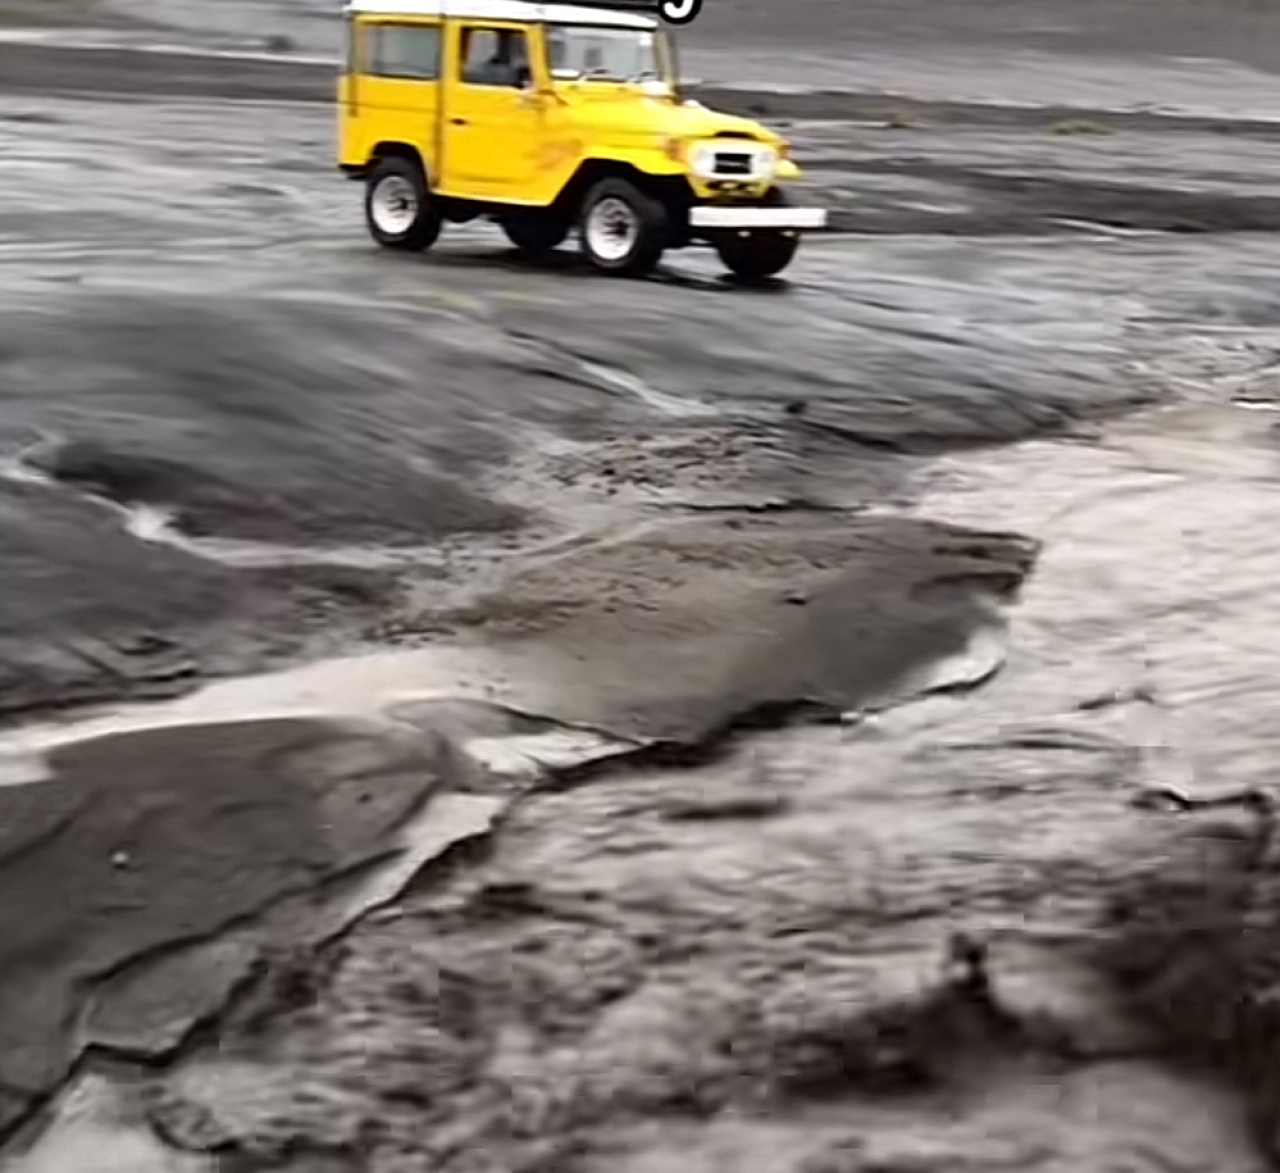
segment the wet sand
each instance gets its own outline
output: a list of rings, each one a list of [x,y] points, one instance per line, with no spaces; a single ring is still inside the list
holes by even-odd
[[[1270,1],[1225,0],[1207,9],[1188,0],[1092,0],[1068,5],[1057,0],[910,0],[801,0],[783,5],[766,0],[723,0],[708,4],[698,22],[682,33],[684,71],[690,78],[761,92],[798,87],[897,95],[936,102],[961,101],[1001,105],[1209,111],[1226,118],[1278,117],[1274,88],[1280,13]],[[90,6],[99,39],[315,56],[332,59],[338,47],[337,7],[326,0],[222,0],[217,6],[185,0],[120,0]],[[7,0],[0,7],[0,25],[62,24],[72,0],[56,3]],[[139,78],[128,81],[86,61],[81,81],[111,88],[160,85],[152,65],[134,63]],[[227,80],[239,73],[242,86],[262,85],[261,68],[224,62]]]
[[[287,899],[319,893],[337,875],[357,870],[390,849],[391,834],[440,782],[429,756],[415,747],[395,749],[314,725],[234,725],[71,749],[51,761],[52,780],[0,790],[4,813],[0,865],[4,886],[0,1045],[0,1083],[11,1093],[39,1094],[64,1079],[79,1049],[74,1037],[86,986],[106,987],[181,945],[207,940]],[[341,756],[353,748],[367,759],[353,776],[300,774],[294,760]],[[156,983],[154,1001],[184,997],[189,991]]]
[[[453,233],[427,258],[379,257],[361,237],[357,190],[332,174],[319,67],[0,46],[4,293],[1,520],[3,704],[16,723],[0,746],[0,923],[0,1094],[17,1170],[63,1170],[92,1144],[130,1167],[406,1170],[686,1173],[759,1166],[794,1173],[913,1167],[1255,1171],[1272,1144],[1277,1102],[1246,1039],[1265,1035],[1274,920],[1266,818],[1233,797],[1270,781],[1275,484],[1274,176],[1268,127],[1136,115],[1065,128],[1057,111],[995,111],[927,100],[911,108],[792,105],[792,134],[842,232],[811,240],[787,281],[752,291],[727,284],[706,256],[679,255],[651,282],[594,281],[567,255],[542,268],[517,263],[487,227]],[[956,950],[958,932],[989,941],[988,986]],[[1187,808],[1149,809],[1160,786]],[[765,10],[741,10],[744,44]]]

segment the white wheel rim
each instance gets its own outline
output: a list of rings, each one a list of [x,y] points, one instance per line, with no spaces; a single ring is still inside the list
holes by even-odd
[[[371,198],[371,214],[374,222],[380,231],[391,236],[401,235],[409,231],[417,218],[419,210],[419,200],[413,185],[405,177],[394,175],[385,178],[376,185]]]
[[[595,204],[590,210],[585,227],[585,233],[589,249],[593,255],[607,262],[617,262],[625,259],[634,248],[640,229],[636,211],[625,201],[616,197],[606,197]]]

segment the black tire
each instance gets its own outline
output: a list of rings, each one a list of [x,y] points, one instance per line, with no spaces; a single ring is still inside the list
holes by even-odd
[[[669,239],[669,218],[663,205],[624,179],[605,179],[593,185],[583,202],[579,224],[581,249],[588,262],[599,271],[614,275],[638,276],[649,273],[659,264]],[[620,231],[624,220],[629,221],[624,235],[610,236],[610,222]],[[605,246],[608,239],[616,239],[618,247],[614,249]]]
[[[431,247],[439,236],[443,221],[438,204],[429,193],[425,177],[420,166],[408,159],[394,157],[381,160],[368,176],[366,183],[365,206],[366,221],[370,234],[377,243],[386,248],[407,251],[422,251]],[[397,201],[402,205],[399,209],[392,207]]]
[[[510,215],[499,220],[500,225],[510,242],[523,256],[533,259],[545,257],[556,249],[568,236],[572,226],[571,221],[549,212],[530,212]]]
[[[748,282],[768,279],[783,271],[792,262],[799,245],[799,233],[792,231],[763,229],[741,233],[725,233],[713,242],[723,264],[739,279]],[[761,202],[764,207],[787,207],[791,201],[782,188],[774,187],[766,192]]]
[[[791,262],[798,248],[799,238],[797,233],[778,230],[753,230],[738,234],[727,235],[716,241],[716,248],[723,264],[738,278],[749,281],[767,279],[783,271]]]

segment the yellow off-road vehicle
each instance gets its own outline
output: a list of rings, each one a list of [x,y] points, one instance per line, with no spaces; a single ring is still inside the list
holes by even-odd
[[[825,210],[792,206],[784,186],[801,175],[783,138],[753,121],[711,111],[680,96],[673,42],[657,20],[639,12],[508,0],[355,0],[347,6],[347,55],[339,87],[341,169],[366,184],[366,219],[373,239],[387,248],[423,250],[435,243],[444,222],[459,223],[485,216],[497,222],[520,252],[533,256],[549,253],[577,229],[584,255],[597,270],[638,275],[655,267],[665,251],[701,240],[713,245],[730,271],[751,279],[777,274],[793,260],[801,230],[825,225]]]

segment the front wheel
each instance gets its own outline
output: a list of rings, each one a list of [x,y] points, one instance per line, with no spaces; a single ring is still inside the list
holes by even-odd
[[[586,259],[599,271],[619,275],[642,275],[652,271],[661,260],[668,238],[668,218],[664,207],[627,180],[605,179],[595,185],[588,193],[583,205],[580,224],[581,246]]]
[[[798,234],[781,230],[750,230],[742,233],[723,237],[716,242],[717,251],[723,264],[736,276],[745,280],[760,280],[777,275],[791,263],[799,246]]]
[[[422,169],[410,160],[394,157],[381,160],[367,178],[365,208],[367,225],[374,240],[385,248],[409,251],[421,251],[431,247],[439,236],[442,225],[442,216],[435,200],[430,196]]]

